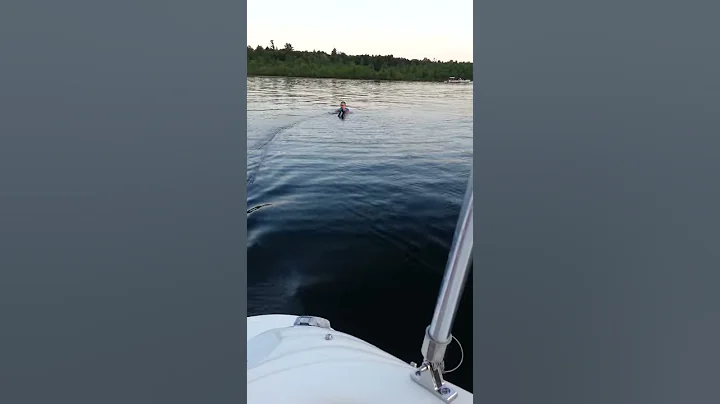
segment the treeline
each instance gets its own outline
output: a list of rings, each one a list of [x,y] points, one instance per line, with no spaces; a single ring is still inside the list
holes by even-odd
[[[272,40],[270,46],[247,47],[248,71],[248,76],[274,76],[376,80],[427,81],[442,81],[452,77],[473,80],[473,63],[452,61],[443,62],[426,59],[421,60],[415,59],[398,58],[391,55],[386,56],[374,55],[348,55],[335,49],[329,54],[322,51],[297,51],[287,42],[283,48],[276,48]]]

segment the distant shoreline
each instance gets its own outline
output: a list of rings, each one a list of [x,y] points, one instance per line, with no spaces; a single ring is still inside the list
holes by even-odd
[[[389,55],[348,55],[334,49],[330,54],[320,51],[295,51],[289,42],[283,48],[267,47],[247,47],[247,76],[252,77],[282,77],[338,79],[378,81],[431,82],[443,82],[452,77],[473,80],[473,62],[442,61],[399,58]]]
[[[391,78],[385,79],[372,79],[358,78],[336,77],[305,76],[297,75],[292,76],[290,75],[279,75],[257,74],[253,74],[248,72],[246,77],[273,78],[296,78],[319,79],[336,79],[341,80],[364,81],[403,82],[433,83],[443,83],[444,81],[421,80],[419,79],[395,79]]]

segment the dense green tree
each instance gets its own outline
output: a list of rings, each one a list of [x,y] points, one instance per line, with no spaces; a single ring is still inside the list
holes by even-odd
[[[473,76],[473,64],[469,62],[462,62],[452,61],[442,62],[425,58],[421,60],[415,59],[397,58],[392,55],[348,55],[335,49],[329,54],[322,51],[296,51],[290,43],[286,43],[282,49],[275,47],[274,41],[270,41],[270,47],[247,47],[248,76],[276,76],[384,80],[421,81],[442,81],[450,77],[459,77],[472,80]]]

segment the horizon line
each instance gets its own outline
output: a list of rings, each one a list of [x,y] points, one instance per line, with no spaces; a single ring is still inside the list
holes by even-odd
[[[421,61],[425,59],[437,62],[446,63],[452,61],[459,63],[469,63],[473,64],[475,62],[464,60],[464,61],[452,59],[444,60],[433,58],[433,59],[426,57],[422,59],[405,57],[392,54],[388,54],[384,55],[380,54],[350,54],[342,51],[336,48],[333,48],[339,53],[343,53],[349,56],[391,56],[398,59],[417,60]],[[317,49],[309,50],[301,50],[293,48],[294,51],[305,52],[323,52],[327,54],[332,53],[326,51]],[[265,49],[269,48],[269,45],[264,46],[259,44],[255,46],[248,44],[245,46],[255,49],[259,46]],[[281,50],[282,48],[276,46],[276,50]]]

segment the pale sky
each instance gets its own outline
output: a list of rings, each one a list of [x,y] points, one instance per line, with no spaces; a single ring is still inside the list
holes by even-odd
[[[276,47],[282,47],[288,41],[297,50],[320,50],[329,52],[334,48],[347,54],[391,54],[397,57],[446,60],[473,61],[473,0],[358,0],[354,1],[282,0],[267,1],[247,0],[247,39],[250,46],[269,46],[269,40],[274,40]]]

